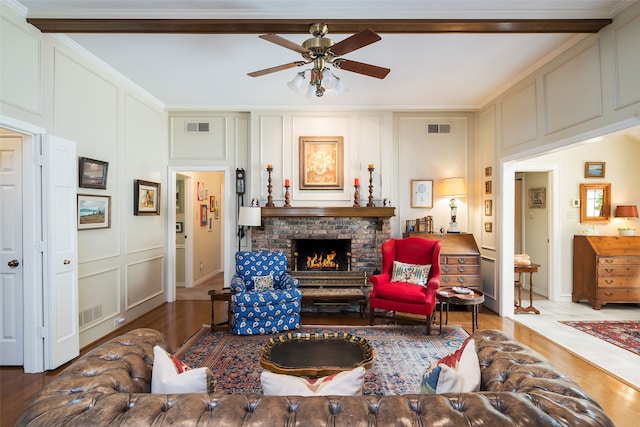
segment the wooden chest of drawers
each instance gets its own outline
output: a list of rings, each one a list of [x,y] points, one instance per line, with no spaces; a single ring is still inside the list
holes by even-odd
[[[574,240],[573,269],[573,286],[572,301],[578,302],[584,299],[588,300],[594,309],[600,309],[601,305],[609,303],[640,302],[640,236],[587,236],[575,235]]]
[[[465,286],[476,290],[481,291],[481,280],[480,253],[474,238],[472,234],[447,234],[443,235],[419,232],[405,233],[403,237],[416,236],[424,237],[429,239],[442,240],[440,259],[441,266],[440,279],[441,286]]]

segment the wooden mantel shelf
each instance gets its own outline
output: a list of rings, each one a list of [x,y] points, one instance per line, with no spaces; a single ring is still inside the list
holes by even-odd
[[[364,217],[387,218],[395,216],[395,207],[287,207],[261,207],[261,217]]]

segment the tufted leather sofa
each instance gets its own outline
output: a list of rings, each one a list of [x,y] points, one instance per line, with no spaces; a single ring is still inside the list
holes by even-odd
[[[482,383],[480,392],[459,394],[343,397],[285,397],[215,393],[209,394],[160,395],[149,393],[153,359],[153,345],[167,346],[162,334],[152,329],[138,329],[111,340],[76,360],[41,391],[26,408],[17,421],[17,426],[165,426],[348,426],[536,426],[613,426],[612,422],[598,405],[572,380],[556,370],[539,355],[498,331],[488,330],[477,331],[474,335],[481,368]]]

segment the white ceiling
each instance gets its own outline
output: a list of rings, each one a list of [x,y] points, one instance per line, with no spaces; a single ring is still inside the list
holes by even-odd
[[[339,108],[428,109],[476,109],[513,83],[584,36],[573,34],[381,34],[381,41],[347,54],[345,58],[390,68],[392,72],[383,80],[339,70],[334,73],[342,78],[349,91],[343,95],[309,99],[288,89],[286,85],[300,69],[294,68],[255,78],[247,76],[248,72],[300,60],[300,54],[260,39],[257,34],[70,34],[66,36],[149,92],[171,109],[193,108],[235,110],[282,108],[322,109]],[[393,0],[325,0],[318,2],[302,2],[294,0],[255,0],[249,1],[179,0],[18,0],[28,17],[107,18],[178,18],[307,19],[311,22],[327,22],[331,32],[331,19],[399,18],[436,19],[456,18],[461,19],[543,19],[610,18],[637,0]],[[294,43],[302,43],[310,34],[282,34]],[[337,42],[349,35],[331,33],[327,36]]]

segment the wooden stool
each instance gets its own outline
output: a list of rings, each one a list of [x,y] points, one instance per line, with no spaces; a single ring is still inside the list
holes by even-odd
[[[514,272],[518,275],[518,279],[515,283],[518,287],[518,300],[515,305],[514,314],[522,313],[531,313],[540,314],[539,310],[533,307],[532,300],[533,302],[533,273],[537,272],[540,265],[538,264],[533,264],[529,265],[514,265]],[[522,284],[523,286],[522,277],[523,273],[529,273],[529,298],[530,302],[529,307],[522,307]]]

